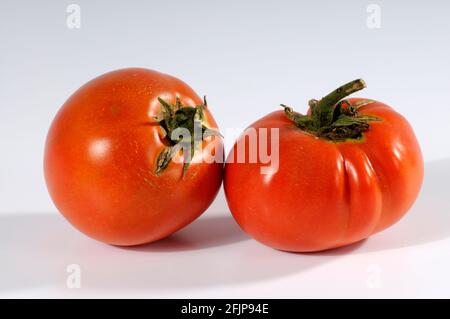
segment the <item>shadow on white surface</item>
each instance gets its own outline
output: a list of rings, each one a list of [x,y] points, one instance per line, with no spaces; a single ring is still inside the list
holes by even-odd
[[[63,218],[55,213],[18,214],[0,215],[0,259],[2,263],[0,269],[0,291],[7,291],[49,286],[53,288],[66,289],[67,276],[66,269],[69,264],[78,264],[81,269],[83,288],[96,289],[179,289],[190,287],[203,287],[266,280],[305,270],[321,262],[319,257],[300,257],[267,248],[249,239],[237,226],[231,216],[210,216],[201,219],[170,237],[148,245],[125,248],[121,248],[102,244],[90,239],[71,228]]]
[[[242,232],[230,216],[214,216],[212,217],[199,219],[199,220],[186,228],[166,238],[149,244],[127,247],[116,247],[120,249],[144,252],[179,252],[204,249],[214,247],[218,247],[231,244],[250,239],[246,234]]]
[[[290,254],[267,248],[250,239],[242,232],[224,207],[223,193],[212,208],[215,212],[208,212],[198,220],[169,238],[151,244],[128,248],[119,248],[96,242],[77,232],[58,213],[17,213],[0,215],[0,292],[49,286],[58,289],[66,289],[67,265],[78,264],[81,269],[82,288],[91,289],[144,289],[156,291],[208,287],[266,281],[306,271],[337,259],[357,254],[409,247],[428,243],[450,237],[450,203],[447,184],[450,179],[450,159],[427,164],[425,182],[419,199],[410,213],[395,226],[367,240],[347,247],[314,254]]]

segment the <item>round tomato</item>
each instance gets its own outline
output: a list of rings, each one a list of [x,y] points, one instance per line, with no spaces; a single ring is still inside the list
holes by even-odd
[[[251,151],[246,133],[240,137],[227,159],[225,167],[224,186],[229,207],[235,219],[243,229],[257,240],[276,249],[298,252],[313,252],[343,246],[359,241],[394,224],[407,212],[418,195],[423,177],[423,162],[420,149],[412,129],[404,117],[385,104],[369,99],[342,99],[365,86],[363,80],[356,80],[341,87],[319,101],[311,99],[308,114],[302,115],[283,105],[285,110],[271,113],[250,126],[260,138],[260,129],[278,129],[278,169],[262,174],[260,168],[268,163],[237,160],[238,144],[244,143],[240,150]]]
[[[217,125],[203,100],[186,84],[177,78],[151,70],[136,68],[131,68],[110,72],[96,78],[84,85],[71,96],[62,107],[53,121],[47,137],[44,162],[45,176],[49,192],[59,211],[78,229],[92,238],[114,245],[134,245],[154,241],[167,236],[193,221],[208,207],[215,197],[221,184],[223,167],[222,161],[213,160],[223,149],[222,139],[215,134]],[[177,129],[192,132],[197,127],[201,133],[209,132],[214,134],[199,134],[190,140],[178,134]]]

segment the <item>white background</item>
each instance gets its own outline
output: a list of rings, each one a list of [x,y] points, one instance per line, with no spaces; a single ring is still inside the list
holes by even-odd
[[[450,231],[448,184],[450,177],[450,143],[448,130],[450,114],[450,20],[450,3],[445,1],[313,1],[121,1],[77,1],[81,8],[81,29],[68,29],[66,22],[68,1],[2,1],[0,8],[0,297],[7,297],[330,297],[450,297],[449,257]],[[243,128],[285,102],[304,112],[309,98],[319,98],[337,86],[355,78],[364,77],[369,87],[358,95],[386,102],[403,114],[413,126],[421,145],[426,163],[425,184],[416,205],[401,222],[384,232],[354,246],[318,254],[288,254],[267,248],[248,238],[232,221],[222,194],[208,211],[193,224],[166,240],[139,248],[121,249],[97,243],[74,230],[56,211],[47,193],[42,172],[43,147],[47,130],[54,115],[70,94],[91,78],[111,70],[131,66],[147,67],[179,77],[192,86],[200,95],[207,94],[210,106],[221,128]],[[82,289],[66,288],[66,266],[77,263],[82,269]],[[372,2],[381,6],[381,29],[367,28],[367,8]],[[226,141],[228,149],[233,141]]]

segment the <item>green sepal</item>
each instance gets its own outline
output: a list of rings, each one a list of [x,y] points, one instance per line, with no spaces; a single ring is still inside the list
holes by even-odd
[[[338,88],[320,100],[311,99],[308,103],[311,111],[311,115],[304,115],[294,112],[293,109],[283,104],[281,104],[287,117],[299,128],[315,136],[335,141],[341,141],[349,139],[359,139],[366,130],[370,127],[369,122],[382,120],[375,116],[359,113],[358,109],[363,106],[375,102],[371,100],[364,100],[353,103],[343,98],[351,94],[364,88],[366,83],[363,80],[359,79],[350,82]]]
[[[184,176],[199,145],[206,136],[216,135],[221,136],[218,131],[208,128],[204,123],[205,118],[204,111],[207,107],[206,95],[203,99],[203,104],[192,106],[184,106],[179,97],[176,97],[176,103],[173,105],[158,97],[158,101],[161,103],[162,107],[161,113],[154,117],[158,122],[166,134],[165,138],[168,145],[161,152],[158,156],[155,172],[158,176],[165,170],[177,152],[182,148],[184,160],[183,167],[183,176]],[[189,131],[190,137],[181,137],[173,136],[173,132],[178,128],[183,128]],[[202,133],[196,136],[196,140],[192,139],[196,130]],[[209,132],[204,136],[205,131]],[[184,150],[190,150],[187,152]]]

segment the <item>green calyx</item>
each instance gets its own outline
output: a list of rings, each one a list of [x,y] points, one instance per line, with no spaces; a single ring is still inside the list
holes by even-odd
[[[361,79],[357,79],[340,87],[324,97],[320,100],[310,100],[309,104],[311,111],[311,115],[304,115],[294,112],[293,109],[281,103],[286,115],[300,129],[318,137],[338,142],[350,139],[358,139],[362,137],[363,132],[367,130],[370,126],[369,122],[374,121],[381,121],[378,117],[362,114],[357,111],[360,107],[374,102],[370,100],[363,100],[362,102],[351,105],[349,101],[343,99],[353,93],[365,88],[365,82]]]
[[[177,153],[182,149],[184,158],[183,175],[184,175],[190,164],[196,150],[200,144],[207,136],[214,135],[221,135],[218,131],[207,127],[205,124],[204,111],[207,107],[206,97],[204,97],[203,104],[192,106],[184,106],[178,96],[175,104],[170,104],[158,96],[158,100],[163,107],[159,115],[155,117],[165,134],[165,144],[167,145],[158,155],[155,172],[158,176],[164,171]]]

